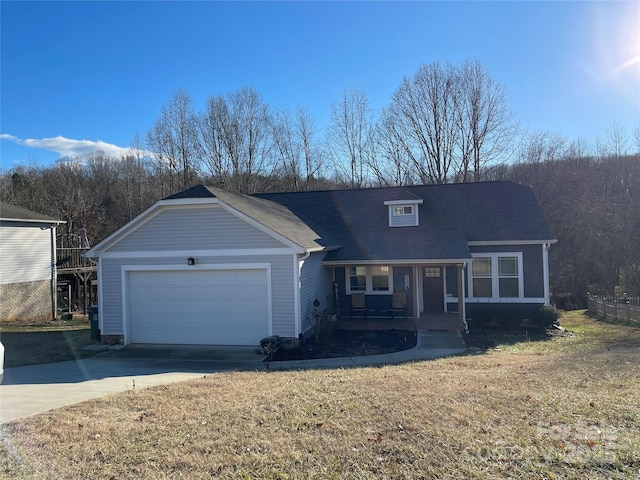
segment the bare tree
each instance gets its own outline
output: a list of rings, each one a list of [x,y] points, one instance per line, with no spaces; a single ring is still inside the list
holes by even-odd
[[[385,109],[382,123],[388,126],[387,131],[392,134],[386,139],[397,144],[403,152],[411,169],[415,171],[415,180],[421,183],[446,183],[455,166],[455,150],[458,139],[459,127],[456,123],[455,109],[456,77],[453,67],[443,68],[438,62],[427,65],[423,65],[413,77],[404,79],[393,95],[390,105]],[[386,147],[387,151],[398,147]]]
[[[367,95],[357,87],[349,91],[345,89],[339,101],[333,103],[331,109],[331,123],[328,129],[329,148],[336,167],[347,166],[349,182],[352,187],[360,187],[364,185],[366,174],[366,165],[370,161],[373,145],[373,123]]]
[[[269,128],[270,122],[270,115],[268,106],[256,90],[249,87],[245,87],[229,96],[231,111],[237,125],[233,132],[237,141],[235,145],[239,150],[237,170],[241,174],[237,180],[238,191],[249,193],[253,193],[258,190],[255,181],[259,175],[264,174],[269,167],[272,144],[272,139]]]
[[[147,167],[149,160],[148,153],[143,147],[142,141],[139,134],[135,134],[129,149],[130,153],[119,161],[119,165],[123,186],[123,199],[126,206],[128,220],[130,220],[144,210],[152,201],[149,197],[149,186],[150,176]]]
[[[483,170],[493,161],[503,157],[509,150],[516,133],[516,126],[511,113],[507,107],[506,95],[502,86],[495,82],[483,64],[478,60],[468,60],[461,65],[458,77],[458,88],[456,96],[456,114],[460,137],[459,144],[461,160],[460,164],[462,181],[469,181],[472,172],[474,181],[479,181]]]
[[[526,135],[521,145],[520,152],[520,161],[526,163],[535,164],[556,161],[564,157],[567,149],[567,141],[565,137],[555,133],[544,131],[537,131]]]
[[[449,65],[445,67],[436,62],[421,66],[413,77],[403,79],[382,116],[379,140],[386,157],[395,165],[396,178],[401,171],[414,172],[409,181],[424,183],[446,183],[450,181],[480,181],[487,167],[508,157],[517,131],[517,125],[507,107],[506,96],[502,87],[495,82],[482,63],[476,60],[468,60],[458,67]]]
[[[412,179],[408,162],[406,160],[406,146],[401,140],[401,135],[398,131],[399,125],[393,122],[391,116],[386,114],[384,109],[380,121],[376,127],[376,132],[375,136],[378,147],[377,161],[371,166],[373,174],[378,184],[389,186],[394,185],[398,186],[410,183]]]
[[[207,170],[221,185],[228,181],[231,170],[231,156],[237,151],[233,148],[234,132],[238,129],[231,118],[228,104],[222,96],[212,96],[207,101],[204,114],[200,116],[198,123],[198,151]],[[236,165],[240,162],[236,161]]]
[[[161,171],[166,167],[168,172],[169,184],[169,191],[173,192],[175,189],[188,187],[198,172],[196,129],[196,118],[192,102],[188,94],[182,90],[177,90],[167,105],[162,108],[160,117],[151,130],[147,134],[147,143],[149,147],[157,156]],[[174,177],[178,177],[178,185],[174,181]]]
[[[606,136],[604,142],[604,147],[608,155],[611,155],[619,159],[622,155],[627,153],[628,141],[628,135],[626,130],[622,124],[616,121],[612,121],[608,126],[606,130]]]
[[[283,109],[274,114],[272,118],[272,130],[274,149],[274,154],[281,169],[284,177],[290,183],[293,190],[299,190],[301,181],[301,164],[303,161],[303,145],[297,135],[297,130],[294,126],[294,120],[290,111]]]
[[[299,105],[296,109],[296,122],[297,134],[302,147],[302,152],[305,174],[306,189],[310,189],[312,183],[321,173],[324,155],[316,141],[316,125],[314,119],[308,111]]]

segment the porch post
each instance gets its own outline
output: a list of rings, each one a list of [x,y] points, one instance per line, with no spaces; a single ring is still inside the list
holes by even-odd
[[[457,272],[458,294],[458,299],[459,329],[462,333],[466,331],[466,323],[465,319],[466,315],[465,306],[464,270],[464,264],[459,264],[461,265],[457,265]]]

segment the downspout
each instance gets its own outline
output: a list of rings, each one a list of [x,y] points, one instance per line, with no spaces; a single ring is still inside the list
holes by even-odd
[[[468,334],[468,325],[466,321],[466,311],[465,292],[464,271],[466,266],[465,262],[457,265],[457,275],[458,297],[458,304],[459,326],[460,330]]]
[[[543,274],[544,296],[544,301],[547,306],[550,300],[549,270],[548,259],[548,251],[551,245],[548,241],[543,244]]]
[[[301,295],[301,271],[304,263],[310,256],[312,252],[306,251],[299,259],[297,254],[294,254],[294,259],[298,262],[295,269],[296,277],[294,284],[294,297],[296,316],[295,335],[300,338],[302,327]]]
[[[98,299],[98,334],[102,331],[103,327],[101,319],[102,317],[102,308],[101,304],[103,295],[101,293],[100,289],[102,284],[101,279],[101,262],[94,260],[98,257],[84,257],[91,263],[96,266],[96,281],[98,282],[98,286],[96,292]]]
[[[49,229],[50,231],[51,269],[50,288],[51,310],[51,319],[55,321],[57,317],[57,285],[56,262],[57,262],[56,255],[55,241],[56,235],[56,227],[54,223],[48,227],[41,227],[42,230]]]

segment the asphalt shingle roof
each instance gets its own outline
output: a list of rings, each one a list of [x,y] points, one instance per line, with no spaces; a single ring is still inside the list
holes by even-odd
[[[455,260],[471,258],[468,242],[533,242],[550,241],[555,239],[531,189],[512,182],[487,182],[479,183],[393,187],[365,189],[262,194],[250,196],[237,194],[209,187],[198,186],[167,198],[185,198],[216,197],[238,210],[306,248],[324,247],[330,249],[325,261],[350,261]],[[420,223],[417,227],[389,227],[388,206],[383,202],[388,201],[421,199],[423,203],[418,206]]]
[[[64,222],[42,214],[17,206],[4,202],[0,202],[0,219],[4,220],[23,221],[36,221],[40,222],[63,223]]]
[[[322,249],[322,245],[318,241],[320,236],[285,206],[254,196],[244,195],[216,188],[199,185],[166,198],[165,200],[185,198],[217,198],[229,206],[259,222],[304,248],[311,250]]]

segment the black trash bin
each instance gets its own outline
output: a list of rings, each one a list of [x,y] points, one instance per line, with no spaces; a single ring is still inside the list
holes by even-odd
[[[98,306],[89,306],[87,310],[90,322],[91,330],[91,340],[101,341],[101,338],[98,326]]]

